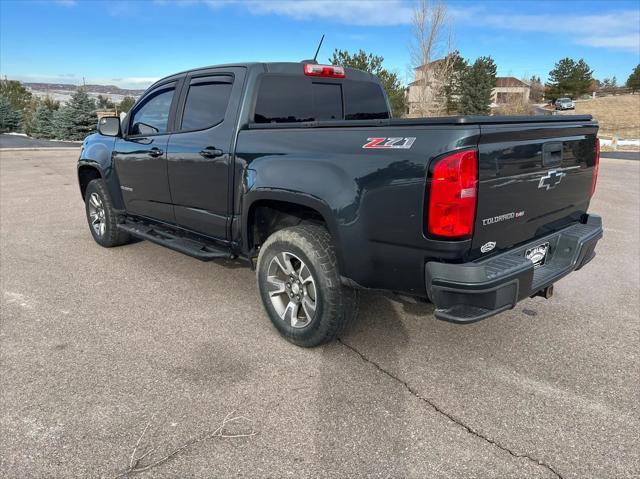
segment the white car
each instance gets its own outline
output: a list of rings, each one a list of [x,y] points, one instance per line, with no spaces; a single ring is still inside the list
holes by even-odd
[[[575,109],[575,104],[573,100],[569,98],[560,98],[556,100],[555,105],[555,109],[558,110],[564,110]]]

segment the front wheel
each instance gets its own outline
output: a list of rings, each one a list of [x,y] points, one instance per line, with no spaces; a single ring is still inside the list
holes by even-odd
[[[262,247],[258,259],[257,274],[258,286],[263,304],[274,326],[289,341],[302,347],[313,347],[333,340],[356,315],[357,305],[357,292],[341,283],[335,254],[330,235],[324,227],[313,225],[301,225],[277,231],[268,238]]]
[[[87,220],[89,224],[90,231],[95,241],[103,247],[112,247],[128,243],[131,240],[129,234],[117,228],[119,218],[118,214],[114,208],[110,197],[106,187],[102,179],[93,179],[87,186],[85,194],[85,205]]]

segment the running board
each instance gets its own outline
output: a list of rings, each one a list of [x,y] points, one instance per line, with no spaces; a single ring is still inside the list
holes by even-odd
[[[220,247],[175,234],[174,232],[155,226],[142,223],[130,222],[118,224],[118,229],[122,230],[135,237],[155,243],[203,261],[209,261],[215,259],[232,259],[236,257],[228,250]]]

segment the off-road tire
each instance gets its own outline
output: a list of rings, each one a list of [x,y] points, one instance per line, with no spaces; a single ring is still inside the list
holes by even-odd
[[[330,235],[324,227],[310,224],[302,224],[280,230],[269,236],[260,249],[257,265],[257,282],[264,308],[275,327],[288,341],[303,347],[314,347],[335,339],[349,323],[353,321],[357,313],[358,295],[357,291],[341,283],[336,256]],[[317,294],[315,301],[316,306],[315,315],[308,325],[300,328],[294,328],[280,317],[271,301],[267,282],[268,268],[273,258],[284,251],[295,255],[306,264],[313,277]]]
[[[122,245],[130,242],[131,239],[128,233],[117,228],[117,224],[121,221],[121,218],[114,208],[113,204],[103,179],[93,179],[87,186],[85,193],[85,208],[87,220],[89,224],[89,229],[95,241],[100,245],[107,248]],[[104,222],[105,226],[103,235],[98,234],[92,226],[92,220],[90,216],[90,201],[92,194],[97,194],[101,200],[104,211]]]

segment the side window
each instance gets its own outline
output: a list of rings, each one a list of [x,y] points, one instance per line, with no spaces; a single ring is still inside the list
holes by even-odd
[[[264,75],[260,82],[255,111],[254,122],[259,123],[280,123],[314,121],[313,106],[310,85],[306,78],[297,76],[273,75]]]
[[[131,121],[130,135],[149,135],[163,133],[167,131],[168,121],[171,104],[174,93],[174,87],[161,89],[154,93],[145,100],[143,104],[139,106],[133,114]]]
[[[232,87],[232,78],[229,76],[221,76],[215,77],[209,77],[205,79],[194,79],[191,83],[187,95],[181,126],[181,130],[199,130],[211,127],[223,121],[228,105]]]

